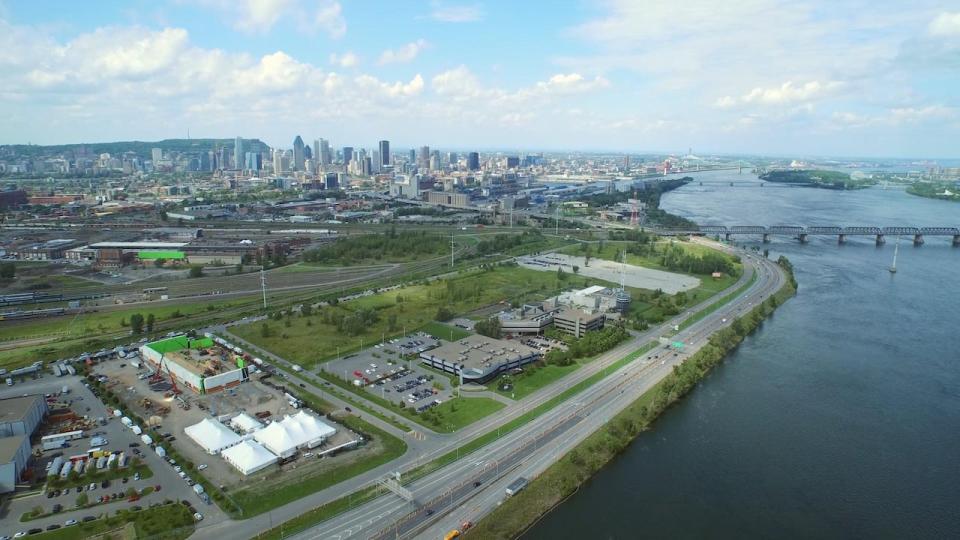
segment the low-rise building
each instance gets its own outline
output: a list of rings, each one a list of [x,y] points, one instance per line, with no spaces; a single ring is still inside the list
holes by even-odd
[[[463,382],[486,383],[499,375],[537,361],[543,356],[539,350],[522,344],[506,340],[495,339],[477,335],[473,335],[455,342],[445,342],[440,347],[420,353],[421,362],[436,369],[462,377]]]
[[[566,308],[559,311],[553,315],[553,322],[556,328],[562,331],[573,335],[578,338],[583,336],[587,332],[602,329],[605,323],[606,317],[604,313],[591,313],[580,309]]]

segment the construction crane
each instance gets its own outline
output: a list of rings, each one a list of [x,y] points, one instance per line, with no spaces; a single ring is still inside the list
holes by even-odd
[[[170,379],[172,392],[176,395],[182,394],[176,383],[175,378],[170,371],[168,366],[165,361],[165,356],[162,354],[157,369],[154,374],[149,380],[152,385],[163,381],[163,370],[166,369],[166,372]]]

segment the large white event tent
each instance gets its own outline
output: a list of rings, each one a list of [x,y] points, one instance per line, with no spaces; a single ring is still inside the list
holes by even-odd
[[[278,461],[278,457],[267,450],[257,442],[249,440],[244,440],[236,445],[226,449],[221,452],[221,457],[245,475],[249,475],[273,464]]]
[[[259,420],[244,412],[241,413],[231,419],[230,418],[230,423],[233,427],[238,429],[245,433],[250,433],[263,427],[263,424]]]
[[[300,411],[295,416],[286,416],[283,420],[272,423],[266,427],[254,433],[254,438],[269,450],[281,458],[285,458],[294,454],[299,447],[312,448],[320,444],[328,437],[336,433],[335,429],[304,411]]]
[[[184,432],[208,453],[212,455],[219,453],[223,450],[237,444],[241,441],[241,437],[219,422],[206,417],[205,419],[198,423],[185,428]]]

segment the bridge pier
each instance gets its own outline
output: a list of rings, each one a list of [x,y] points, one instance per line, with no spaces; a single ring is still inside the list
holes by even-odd
[[[842,234],[842,233],[838,235],[838,244],[844,244],[846,239],[846,238],[845,234]]]
[[[885,244],[885,238],[883,234],[877,234],[876,237],[876,245],[879,246]]]
[[[922,234],[918,233],[914,236],[914,240],[913,243],[915,246],[919,246],[924,244],[924,240]]]
[[[728,242],[731,240],[731,233],[725,233],[725,241]]]
[[[768,233],[764,233],[762,236],[762,242],[764,243],[768,243],[770,242]]]
[[[802,233],[800,234],[799,234],[797,238],[798,238],[799,242],[803,244],[807,243],[807,235],[806,233]]]
[[[955,235],[953,236],[952,245],[954,247],[960,247],[960,235]]]

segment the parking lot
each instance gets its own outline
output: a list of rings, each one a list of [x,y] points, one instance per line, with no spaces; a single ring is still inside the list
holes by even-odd
[[[203,504],[188,484],[175,470],[152,451],[97,398],[79,376],[56,377],[46,372],[35,380],[26,379],[11,387],[0,387],[0,397],[12,397],[27,394],[60,394],[65,385],[69,392],[58,397],[57,401],[64,403],[79,417],[85,416],[97,425],[84,433],[84,437],[70,441],[64,448],[42,452],[38,447],[32,448],[36,457],[31,460],[29,474],[34,478],[46,478],[48,465],[58,456],[65,458],[86,454],[94,437],[101,437],[99,447],[104,451],[123,452],[131,458],[139,457],[149,472],[138,478],[132,467],[117,470],[112,480],[94,482],[68,481],[69,487],[45,489],[36,493],[11,500],[0,515],[1,526],[0,535],[12,536],[17,532],[65,525],[72,520],[81,521],[125,508],[144,507],[169,499],[190,501],[209,520],[215,522],[225,517],[216,506]],[[25,522],[20,521],[22,515],[37,508],[48,516]],[[85,494],[90,506],[76,510],[77,497]],[[41,424],[39,435],[44,432],[46,424]],[[128,492],[131,488],[136,495],[131,499]]]
[[[439,340],[425,333],[417,333],[388,341],[324,364],[322,369],[351,382],[357,389],[364,389],[384,399],[422,410],[447,400],[453,396],[453,385],[448,375],[435,371],[421,364],[418,357],[419,353],[435,348],[440,344]]]

